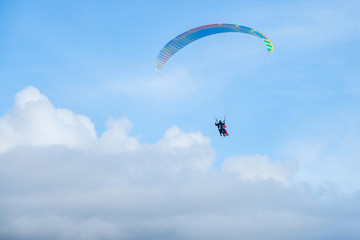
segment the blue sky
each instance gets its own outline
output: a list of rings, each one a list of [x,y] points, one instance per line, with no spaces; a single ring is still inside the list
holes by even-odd
[[[8,208],[7,215],[0,220],[10,223],[0,230],[1,235],[23,239],[27,230],[35,240],[42,233],[48,237],[64,232],[63,239],[71,238],[96,239],[108,228],[113,229],[113,235],[105,235],[109,239],[119,237],[118,233],[124,231],[130,234],[122,239],[141,239],[145,236],[166,236],[170,239],[209,239],[205,233],[206,224],[195,230],[183,223],[193,218],[196,226],[204,216],[214,214],[207,227],[215,225],[214,236],[222,236],[220,220],[257,213],[268,227],[259,235],[249,230],[246,236],[250,239],[259,239],[271,232],[278,233],[267,217],[276,216],[286,229],[293,229],[299,235],[287,235],[293,239],[320,239],[302,223],[312,219],[323,232],[322,239],[335,239],[344,233],[335,219],[340,213],[350,223],[345,227],[348,239],[358,239],[360,232],[351,226],[359,221],[358,209],[353,216],[342,204],[358,204],[360,143],[360,66],[358,45],[360,37],[360,4],[356,1],[221,1],[154,1],[0,1],[0,159],[2,163],[3,182],[13,182],[14,186],[3,184],[4,194],[0,202],[0,208]],[[93,166],[101,166],[100,159],[106,159],[106,166],[101,168],[106,180],[98,173],[93,177],[101,182],[101,189],[112,196],[109,189],[117,189],[116,182],[131,182],[120,187],[134,194],[133,199],[139,194],[152,204],[138,203],[141,209],[151,205],[172,216],[170,225],[161,222],[156,214],[125,214],[132,221],[126,226],[114,215],[92,213],[95,218],[87,218],[86,211],[77,211],[73,219],[59,210],[79,208],[72,191],[63,191],[69,208],[61,203],[44,208],[48,215],[33,214],[26,203],[11,204],[6,201],[17,196],[30,197],[20,185],[30,180],[37,186],[33,173],[23,180],[20,169],[23,163],[36,172],[36,165],[53,172],[52,166],[43,160],[55,153],[69,160],[62,165],[56,156],[53,164],[61,169],[53,185],[41,186],[35,191],[51,202],[52,197],[47,188],[65,188],[68,183],[61,183],[61,176],[69,174],[73,180],[92,172]],[[179,34],[194,27],[212,23],[232,23],[251,27],[260,31],[272,40],[275,50],[270,54],[259,39],[243,34],[225,34],[202,39],[184,48],[166,63],[161,73],[156,73],[154,67],[157,54],[168,41]],[[210,196],[224,204],[230,201],[238,211],[232,215],[223,206],[216,213],[199,210],[200,218],[170,214],[178,205],[163,209],[162,202],[176,198],[169,191],[178,186],[185,193],[197,192],[195,200],[186,199],[185,203],[201,208],[200,201]],[[272,202],[263,214],[264,204],[254,192],[268,187],[283,196],[277,199],[265,194]],[[230,136],[226,138],[219,137],[214,124],[214,115],[220,118],[226,115]],[[48,218],[55,223],[64,223],[63,227],[44,233],[41,229],[27,223],[37,218],[39,225]],[[95,196],[86,184],[79,183],[74,189],[94,197],[89,206],[100,207],[95,203],[112,204]],[[277,211],[279,202],[291,199],[292,194],[310,199],[305,204],[297,202]],[[240,189],[256,200],[255,206],[230,191],[231,187]],[[86,235],[68,228],[69,224],[74,224],[85,231],[94,224],[100,232]],[[85,171],[67,172],[66,164],[85,167]],[[127,203],[115,191],[114,195],[121,202],[114,207],[126,209]],[[113,175],[112,167],[118,167],[126,177],[119,179]],[[232,198],[244,201],[245,213],[238,209]],[[294,211],[298,222],[291,226],[285,224]],[[125,169],[142,173],[137,182]],[[28,214],[22,215],[12,210],[22,206]],[[228,226],[232,235],[227,239],[235,239],[239,232]],[[141,234],[136,234],[137,223],[134,219],[142,222]],[[165,197],[154,197],[159,185]],[[302,204],[313,210],[320,205],[322,210],[312,214]],[[330,201],[331,211],[322,203],[324,199]],[[144,222],[154,216],[154,225]],[[170,183],[157,185],[158,178]],[[247,225],[240,223],[236,228],[245,229]],[[199,177],[193,176],[194,171],[202,171]],[[49,176],[44,174],[42,182],[47,182]],[[218,199],[216,195],[222,193],[227,197]],[[124,167],[115,160],[124,159]],[[324,233],[330,228],[334,229],[328,236]],[[212,200],[208,209],[216,208]],[[239,176],[233,184],[233,173]],[[152,167],[159,176],[152,176]],[[210,183],[217,185],[212,192]],[[198,193],[196,186],[205,190]],[[280,188],[274,181],[284,185]],[[24,156],[29,156],[28,164]]]
[[[215,2],[185,2],[174,7],[175,3],[155,2],[132,2],[127,3],[111,1],[101,5],[95,2],[59,3],[44,1],[30,2],[3,2],[1,56],[1,113],[6,113],[11,107],[14,93],[27,86],[34,86],[48,96],[57,107],[64,107],[91,117],[99,134],[105,129],[105,122],[110,117],[117,118],[125,116],[134,123],[133,135],[140,134],[143,141],[152,142],[161,137],[165,128],[177,125],[187,131],[199,130],[214,138],[214,148],[219,144],[220,159],[234,154],[248,154],[259,153],[273,155],[280,158],[279,147],[297,134],[308,134],[309,138],[327,120],[330,128],[346,125],[346,119],[335,119],[339,113],[357,115],[358,86],[355,79],[358,75],[358,65],[352,56],[356,55],[358,27],[356,4],[350,1],[341,2],[333,1],[325,5],[322,1],[304,1],[295,3],[275,2],[269,6],[263,2],[228,2],[214,8]],[[174,36],[192,27],[215,22],[236,23],[258,29],[273,39],[275,51],[268,55],[260,42],[248,36],[217,36],[211,39],[204,39],[185,49],[166,65],[164,75],[157,75],[153,70],[155,57],[164,44]],[[212,124],[214,114],[221,118],[225,111],[227,116],[232,139],[216,139],[216,132]],[[183,92],[170,92],[182,87]],[[152,80],[152,88],[144,85]],[[155,90],[160,83],[164,89]],[[211,113],[207,110],[210,106],[215,110]],[[219,101],[222,106],[212,107]]]

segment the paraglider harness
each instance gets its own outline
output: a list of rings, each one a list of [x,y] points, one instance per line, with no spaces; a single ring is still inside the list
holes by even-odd
[[[226,129],[227,126],[225,124],[225,118],[224,121],[219,120],[219,122],[216,118],[215,126],[219,127],[218,128],[218,129],[220,136],[229,136],[228,131]]]

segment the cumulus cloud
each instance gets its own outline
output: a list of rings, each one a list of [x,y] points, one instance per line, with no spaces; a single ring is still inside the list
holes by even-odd
[[[340,131],[335,133],[330,130],[326,132],[323,136],[315,138],[312,136],[308,136],[298,137],[296,141],[288,142],[285,150],[288,157],[295,160],[299,165],[301,169],[296,175],[294,180],[298,182],[310,182],[319,185],[325,182],[329,185],[331,185],[339,191],[351,193],[360,189],[358,169],[360,168],[359,156],[360,152],[358,147],[360,142],[357,123],[353,125],[352,120],[345,122],[345,126]]]
[[[85,147],[90,145],[92,141],[96,139],[96,134],[94,126],[90,119],[83,115],[75,114],[67,109],[55,108],[48,99],[48,98],[39,92],[39,90],[33,87],[27,87],[15,96],[15,102],[12,110],[7,114],[0,118],[0,153],[18,146],[33,146],[56,145],[63,145],[71,147]]]
[[[166,131],[162,139],[152,146],[151,147],[157,150],[168,154],[172,156],[172,161],[173,169],[180,169],[184,167],[189,167],[199,169],[208,169],[211,165],[215,158],[214,152],[210,145],[210,140],[202,135],[200,132],[185,133],[181,131],[178,127],[174,126]]]
[[[305,184],[290,184],[296,166],[289,163],[278,163],[270,161],[269,157],[260,155],[227,158],[220,171],[210,168],[216,157],[209,138],[198,132],[185,133],[177,125],[169,128],[160,140],[151,144],[143,144],[137,136],[129,136],[133,124],[126,118],[110,119],[107,124],[107,130],[98,137],[91,122],[88,118],[65,109],[58,109],[35,88],[29,87],[17,94],[13,109],[1,118],[0,187],[0,239],[134,239],[276,239],[332,239],[337,236],[347,239],[359,238],[360,195],[339,196],[335,193],[325,201]]]
[[[121,119],[117,120],[112,119],[108,120],[107,125],[108,129],[101,135],[100,140],[99,146],[103,151],[112,152],[118,152],[135,151],[140,148],[140,144],[136,137],[132,137],[128,136],[129,132],[132,128],[132,124],[126,117]]]
[[[293,174],[296,172],[297,168],[296,164],[287,162],[284,163],[280,162],[271,162],[268,156],[255,155],[251,156],[245,156],[225,159],[222,168],[226,171],[234,172],[238,173],[241,178],[245,180],[268,179],[272,179],[278,181],[286,186],[290,186],[290,180]]]

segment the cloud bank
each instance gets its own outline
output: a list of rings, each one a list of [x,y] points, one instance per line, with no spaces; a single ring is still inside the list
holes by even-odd
[[[297,170],[297,165],[291,162],[281,163],[271,161],[269,157],[264,155],[241,156],[225,159],[220,171],[211,168],[216,156],[210,140],[199,132],[184,132],[177,126],[167,129],[160,140],[152,144],[143,144],[138,136],[129,136],[133,124],[127,119],[110,119],[107,123],[107,130],[98,137],[93,124],[89,118],[66,109],[57,108],[35,88],[28,87],[18,93],[12,110],[0,119],[0,239],[193,239],[349,239],[358,239],[360,235],[359,225],[360,221],[360,194],[340,195],[330,187],[315,191],[306,184],[294,184],[291,179]]]

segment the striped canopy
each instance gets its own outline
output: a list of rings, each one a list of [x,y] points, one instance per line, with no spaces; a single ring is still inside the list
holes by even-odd
[[[209,25],[206,25],[194,28],[179,35],[167,43],[159,53],[156,62],[155,69],[158,73],[166,62],[166,61],[178,51],[183,48],[187,45],[197,40],[210,35],[221,33],[232,32],[236,32],[250,34],[259,38],[263,40],[266,45],[268,51],[270,52],[273,50],[273,46],[270,40],[263,34],[258,31],[248,27],[231,24],[213,24]]]

